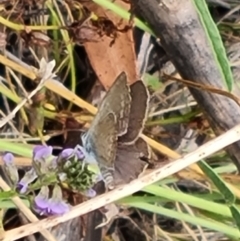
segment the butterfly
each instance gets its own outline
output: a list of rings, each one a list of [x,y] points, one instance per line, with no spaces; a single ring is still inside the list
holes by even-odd
[[[121,183],[121,179],[128,181],[136,177],[143,169],[143,163],[139,159],[140,153],[138,149],[134,146],[144,125],[147,111],[148,96],[148,92],[144,84],[141,80],[137,81],[131,86],[128,85],[126,73],[122,72],[117,78],[106,94],[100,105],[97,113],[88,131],[81,136],[83,147],[82,149],[84,153],[87,163],[97,163],[106,186],[109,189],[113,189],[116,183]],[[135,162],[138,167],[134,166]],[[130,172],[128,176],[127,170]]]

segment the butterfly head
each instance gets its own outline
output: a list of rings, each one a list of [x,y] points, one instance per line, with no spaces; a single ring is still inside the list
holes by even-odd
[[[82,134],[81,133],[82,146],[82,150],[85,156],[86,162],[89,163],[96,163],[96,159],[93,151],[93,148],[90,141],[89,134],[90,133],[86,132]]]

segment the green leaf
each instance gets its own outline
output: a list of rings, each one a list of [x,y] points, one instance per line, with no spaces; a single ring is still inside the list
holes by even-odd
[[[199,17],[205,30],[206,35],[208,36],[209,43],[211,44],[214,54],[217,63],[218,63],[221,74],[229,91],[233,90],[232,89],[233,81],[233,77],[229,62],[227,56],[226,51],[224,46],[219,32],[217,27],[212,18],[208,9],[208,7],[205,0],[199,1],[201,0],[192,0],[195,5],[197,11],[199,15]]]
[[[145,75],[144,73],[143,79],[147,86],[151,87],[154,91],[158,90],[162,85],[162,84],[157,77],[146,73]]]
[[[230,206],[230,209],[234,220],[239,230],[240,230],[240,214],[238,209],[235,205],[231,205],[233,206]]]

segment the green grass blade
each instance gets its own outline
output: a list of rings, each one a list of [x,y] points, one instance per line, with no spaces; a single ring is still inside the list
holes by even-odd
[[[185,203],[193,207],[199,208],[199,209],[214,213],[230,218],[232,218],[232,215],[229,209],[229,207],[223,204],[219,204],[214,202],[208,201],[201,198],[195,197],[189,194],[185,194],[168,188],[164,188],[156,185],[150,185],[142,189],[142,191],[158,196],[162,198],[165,198],[172,201],[176,201]]]
[[[214,54],[216,61],[217,62],[223,78],[224,79],[228,89],[230,92],[232,89],[233,81],[233,77],[229,62],[227,56],[226,51],[224,46],[219,32],[217,27],[212,18],[208,9],[208,7],[205,0],[199,1],[201,0],[192,0],[195,5],[197,12],[205,30],[206,35],[208,36],[209,42],[211,44]]]
[[[224,198],[228,205],[230,205],[234,204],[236,199],[234,195],[222,178],[204,161],[202,161],[198,163],[199,166],[206,175],[214,184],[224,197]]]
[[[240,238],[240,234],[238,229],[234,228],[229,225],[226,225],[221,222],[217,222],[213,220],[200,218],[195,216],[187,215],[189,214],[182,213],[172,210],[167,209],[163,207],[146,203],[137,202],[135,203],[131,203],[131,206],[154,213],[169,217],[183,221],[204,227],[208,228],[208,229],[217,231],[225,234],[234,238]]]
[[[99,5],[103,7],[112,11],[122,18],[125,19],[129,20],[130,18],[130,13],[116,4],[111,1],[107,0],[94,0],[92,1]],[[144,31],[149,33],[154,36],[154,34],[150,28],[140,20],[136,18],[134,18],[134,22],[136,26]]]
[[[234,205],[233,204],[230,208],[233,218],[234,219],[237,226],[240,231],[240,214],[238,208]]]
[[[32,145],[17,143],[13,143],[8,141],[4,141],[2,138],[0,141],[0,151],[7,152],[11,152],[11,153],[26,157],[31,158],[32,156],[32,151],[33,147]]]

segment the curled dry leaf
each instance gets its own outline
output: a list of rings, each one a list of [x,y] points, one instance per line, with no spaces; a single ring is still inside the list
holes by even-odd
[[[83,4],[90,10],[98,16],[100,21],[96,22],[95,21],[95,25],[102,26],[102,35],[100,40],[96,42],[87,42],[83,44],[85,48],[92,66],[96,73],[100,81],[106,89],[109,89],[113,82],[116,78],[122,71],[126,72],[128,79],[129,83],[135,82],[138,78],[136,64],[136,58],[135,54],[132,30],[125,31],[128,25],[128,20],[123,20],[111,11],[103,8],[93,2],[90,1]],[[119,0],[116,0],[115,3],[124,8],[129,9],[129,5]],[[107,31],[112,30],[109,32]]]

